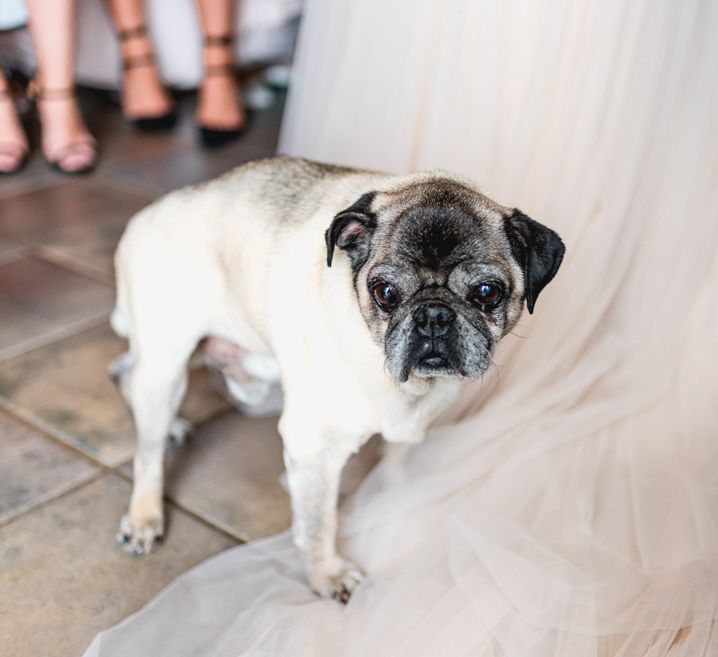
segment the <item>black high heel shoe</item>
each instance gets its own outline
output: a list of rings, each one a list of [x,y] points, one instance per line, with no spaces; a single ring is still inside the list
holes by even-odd
[[[245,118],[239,125],[227,127],[223,126],[215,126],[198,122],[198,135],[203,146],[208,149],[215,149],[236,140],[242,136],[246,130],[249,122],[249,116],[245,111]],[[209,65],[205,68],[205,78],[216,76],[234,78],[236,74],[232,63]],[[234,42],[233,35],[224,35],[220,36],[206,36],[204,40],[204,47],[214,47],[231,48]]]
[[[126,121],[136,129],[145,132],[166,132],[173,129],[177,121],[177,111],[173,108],[167,112],[149,116],[125,116]],[[123,74],[133,68],[144,66],[156,66],[154,54],[150,51],[145,54],[122,58],[122,66]],[[135,28],[118,32],[120,43],[135,38],[147,38],[146,26],[142,25]]]

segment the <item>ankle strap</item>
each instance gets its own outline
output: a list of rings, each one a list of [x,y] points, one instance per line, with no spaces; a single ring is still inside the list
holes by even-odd
[[[49,101],[62,101],[74,98],[75,94],[74,87],[54,88],[42,87],[34,80],[32,80],[28,88],[28,95],[32,100]]]
[[[146,53],[144,54],[123,58],[122,63],[122,67],[124,71],[137,67],[153,65],[155,62],[155,58],[153,53]]]
[[[234,34],[227,34],[223,35],[204,35],[204,47],[229,47],[233,45],[234,41]]]
[[[135,38],[143,37],[147,36],[147,29],[145,24],[132,28],[124,30],[118,32],[118,37],[120,41],[126,41]]]
[[[205,77],[226,77],[235,75],[235,69],[233,63],[227,63],[223,64],[216,64],[204,66]],[[227,34],[223,35],[204,35],[204,47],[217,47],[228,48],[232,46],[234,42],[234,34]]]
[[[205,77],[233,77],[236,72],[234,66],[230,63],[225,64],[221,64],[211,65],[205,67],[204,72]]]

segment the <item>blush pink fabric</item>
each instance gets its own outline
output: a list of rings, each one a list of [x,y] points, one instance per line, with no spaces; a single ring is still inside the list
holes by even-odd
[[[328,161],[398,171],[438,167],[459,171],[479,181],[486,193],[555,228],[565,239],[568,254],[559,275],[499,349],[496,369],[484,380],[468,386],[460,402],[421,446],[392,449],[343,509],[341,545],[370,575],[345,608],[313,597],[305,584],[299,560],[287,534],[227,552],[181,577],[145,609],[94,640],[87,657],[162,655],[242,656],[711,657],[718,655],[718,131],[718,3],[711,0],[565,1],[309,0],[281,145],[284,152]]]

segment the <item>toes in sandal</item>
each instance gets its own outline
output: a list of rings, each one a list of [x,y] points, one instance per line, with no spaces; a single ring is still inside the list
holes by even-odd
[[[46,158],[47,163],[50,168],[60,173],[70,175],[82,175],[91,173],[97,165],[96,150],[96,143],[94,139],[89,138],[87,139],[79,140],[66,145],[54,153],[52,157]],[[63,162],[73,155],[82,155],[88,151],[91,155],[91,161],[87,164],[83,166],[75,168],[63,166]]]
[[[247,113],[245,118],[238,126],[229,128],[212,126],[206,124],[198,123],[198,132],[202,145],[209,149],[218,148],[241,137],[246,130],[249,122],[249,114]],[[205,77],[220,76],[235,77],[235,70],[231,63],[226,64],[210,65],[205,68]],[[234,42],[233,36],[229,35],[222,36],[205,36],[204,47],[217,47],[230,48]]]
[[[63,146],[50,156],[45,155],[45,160],[50,168],[60,173],[71,175],[80,175],[87,174],[93,171],[97,164],[97,143],[92,137],[88,136]],[[29,95],[34,102],[74,101],[74,91],[73,87],[61,88],[54,88],[40,87],[34,80],[29,89]],[[75,168],[64,166],[62,161],[75,154],[82,155],[89,151],[90,160],[86,165]]]
[[[0,144],[0,157],[10,158],[15,160],[14,165],[9,169],[0,169],[0,175],[8,175],[17,173],[26,165],[29,157],[29,150],[28,146],[18,142],[2,141]],[[4,102],[13,103],[13,99],[9,91],[2,89],[0,92],[0,102]]]
[[[29,149],[21,144],[13,142],[0,142],[0,157],[10,158],[14,158],[15,160],[14,166],[8,169],[4,169],[0,168],[0,175],[9,175],[17,173],[21,171],[27,163],[29,158]]]
[[[166,112],[150,116],[125,117],[127,121],[137,130],[145,132],[166,132],[173,129],[177,121],[177,113],[174,108]],[[144,54],[122,58],[123,74],[133,68],[144,66],[155,66],[155,57],[151,51]],[[136,38],[145,38],[147,34],[146,26],[142,26],[118,32],[118,37],[121,42]]]

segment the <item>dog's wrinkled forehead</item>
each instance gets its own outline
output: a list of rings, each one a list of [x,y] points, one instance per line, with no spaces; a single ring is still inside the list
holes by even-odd
[[[505,240],[501,222],[505,210],[473,189],[453,180],[440,178],[416,183],[399,189],[378,194],[373,203],[380,218],[378,229],[383,235],[377,242],[378,249],[377,256],[392,254],[401,258],[418,268],[436,271],[449,270],[457,263],[480,253],[490,256],[505,249]]]

